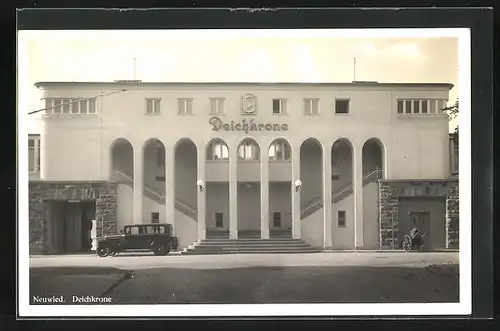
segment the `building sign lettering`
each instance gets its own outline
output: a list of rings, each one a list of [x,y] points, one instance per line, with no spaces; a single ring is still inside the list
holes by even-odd
[[[288,124],[277,124],[265,123],[267,124],[259,123],[255,123],[254,119],[248,120],[244,119],[240,122],[235,123],[233,120],[229,123],[224,123],[220,118],[216,117],[209,118],[209,124],[212,125],[212,131],[222,131],[220,130],[228,131],[243,131],[248,134],[248,132],[253,131],[288,131]]]

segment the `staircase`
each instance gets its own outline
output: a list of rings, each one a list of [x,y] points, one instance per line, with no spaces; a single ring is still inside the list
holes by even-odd
[[[175,204],[175,208],[189,217],[197,221],[197,209],[191,206],[186,202],[180,199],[176,198]],[[145,186],[144,189],[144,194],[151,199],[161,204],[165,204],[166,198],[165,194],[161,192],[155,190],[149,187]],[[133,186],[133,178],[129,175],[118,170],[115,170],[116,178],[118,183],[124,183]]]
[[[313,214],[324,206],[321,197],[317,197],[302,204],[301,211],[301,219],[304,219]],[[332,203],[338,202],[349,196],[353,193],[353,187],[351,182],[335,190],[332,194]],[[377,169],[363,176],[363,186],[377,181],[380,177],[381,173],[381,169]]]
[[[270,229],[270,239],[260,239],[261,235],[260,230],[240,230],[238,233],[238,239],[229,239],[229,231],[225,230],[220,231],[214,230],[207,230],[207,235],[205,240],[198,241],[181,252],[182,255],[222,254],[267,254],[272,253],[276,254],[281,253],[311,253],[320,252],[320,249],[313,248],[301,240],[292,238],[291,230],[287,229]]]

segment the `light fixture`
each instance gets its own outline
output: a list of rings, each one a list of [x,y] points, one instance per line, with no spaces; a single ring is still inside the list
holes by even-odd
[[[202,180],[198,180],[197,182],[197,186],[198,186],[201,193],[203,190],[203,182]]]
[[[296,180],[295,183],[295,187],[297,193],[298,191],[302,185],[302,181],[300,180]]]

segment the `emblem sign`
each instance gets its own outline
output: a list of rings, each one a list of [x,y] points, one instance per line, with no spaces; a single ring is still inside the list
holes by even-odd
[[[248,115],[252,115],[256,114],[256,97],[250,93],[246,93],[241,99],[241,113],[244,114]]]

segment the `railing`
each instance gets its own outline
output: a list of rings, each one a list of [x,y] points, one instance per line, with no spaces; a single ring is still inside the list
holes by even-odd
[[[186,202],[180,199],[176,198],[175,205],[177,209],[193,219],[197,220],[197,209],[192,207]],[[148,196],[156,201],[161,203],[165,203],[166,197],[164,193],[153,189],[149,187],[145,186],[144,189]],[[126,179],[129,183],[133,183],[133,178],[129,175],[118,170],[115,170],[115,173]]]
[[[323,203],[321,197],[317,197],[317,198],[310,200],[306,203],[305,203],[301,209],[301,219],[305,218],[311,215],[323,207]],[[332,203],[338,202],[351,194],[353,191],[352,181],[342,186],[332,193]],[[373,171],[363,176],[362,182],[364,186],[370,183],[379,179],[382,172],[382,170],[377,168]]]

